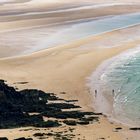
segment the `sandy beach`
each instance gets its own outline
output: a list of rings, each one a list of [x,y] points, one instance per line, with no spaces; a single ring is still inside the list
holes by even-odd
[[[40,89],[47,92],[54,92],[56,95],[65,99],[74,100],[78,100],[77,104],[81,106],[84,111],[94,111],[94,98],[90,91],[89,87],[87,86],[88,78],[98,66],[106,60],[121,53],[131,48],[137,47],[140,43],[140,30],[139,32],[140,25],[134,26],[128,28],[117,30],[99,35],[95,36],[91,36],[51,48],[29,54],[21,53],[27,49],[33,48],[34,44],[30,45],[36,38],[42,37],[41,31],[44,30],[48,31],[46,34],[50,35],[51,33],[56,32],[60,29],[67,27],[66,21],[72,21],[73,24],[78,20],[88,18],[92,18],[113,15],[118,15],[122,14],[140,12],[139,7],[140,9],[139,1],[119,0],[118,3],[128,3],[125,5],[118,5],[96,8],[90,8],[78,10],[70,10],[66,12],[59,9],[67,9],[73,7],[77,7],[80,5],[84,6],[86,4],[95,4],[92,0],[87,2],[83,0],[68,2],[51,2],[39,3],[40,5],[36,5],[36,2],[30,2],[24,3],[25,1],[18,3],[13,3],[14,11],[12,7],[9,10],[10,4],[0,5],[0,33],[2,45],[0,43],[0,79],[6,80],[10,85],[18,87],[19,89],[32,88]],[[72,126],[76,129],[72,132],[76,135],[75,139],[95,140],[99,140],[103,138],[107,140],[139,140],[140,134],[129,130],[129,128],[120,124],[109,122],[105,116],[101,116],[99,122],[85,126]],[[38,130],[18,131],[24,128],[21,128],[16,129],[0,130],[0,136],[2,137],[6,136],[11,140],[20,137],[32,137],[33,133],[38,132]],[[67,126],[59,128],[52,128],[53,131],[63,131],[68,128]],[[13,84],[16,82],[30,82],[24,85],[20,84]],[[42,128],[40,132],[50,132],[51,128],[46,130]],[[122,127],[122,130],[118,132],[113,131],[118,127]],[[39,35],[32,36],[32,33],[36,33],[40,31]],[[105,3],[105,1],[101,0],[97,4]],[[18,38],[16,43],[12,45],[12,41],[16,42],[16,37]],[[117,2],[110,1],[106,3],[114,3]],[[28,37],[34,37],[34,39],[28,39]],[[61,92],[66,92],[66,94],[61,94]],[[53,13],[56,8],[58,11]],[[133,2],[133,5],[127,4]],[[18,48],[19,45],[23,47]],[[52,137],[47,139],[53,139]],[[21,55],[14,56],[18,54]]]

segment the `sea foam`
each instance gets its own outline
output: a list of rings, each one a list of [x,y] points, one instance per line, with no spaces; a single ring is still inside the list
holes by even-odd
[[[138,47],[134,49],[131,49],[113,58],[106,61],[97,68],[97,69],[92,75],[89,79],[89,85],[93,94],[95,90],[98,90],[98,95],[95,100],[94,104],[97,111],[102,112],[107,115],[112,119],[114,119],[114,120],[131,126],[135,126],[139,127],[140,125],[140,47]]]

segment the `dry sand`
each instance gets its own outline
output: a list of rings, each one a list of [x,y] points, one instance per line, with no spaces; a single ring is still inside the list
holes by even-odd
[[[52,48],[24,56],[12,58],[8,58],[0,59],[0,78],[7,80],[10,85],[15,85],[12,83],[19,82],[30,82],[25,85],[16,85],[19,89],[30,88],[37,88],[48,92],[48,91],[56,93],[60,97],[67,99],[77,99],[79,105],[83,107],[81,109],[89,111],[93,110],[93,98],[89,91],[88,87],[86,86],[87,82],[87,78],[96,68],[99,65],[105,60],[110,58],[130,48],[135,47],[140,44],[140,38],[134,38],[130,40],[131,37],[135,37],[135,33],[140,34],[138,30],[140,26],[135,26],[130,28],[124,29],[103,34],[95,37],[91,37],[72,42],[65,45],[54,48]],[[36,25],[53,23],[57,22],[62,23],[66,20],[70,20],[81,19],[87,17],[92,17],[108,15],[113,14],[119,14],[131,12],[135,12],[139,11],[139,4],[134,6],[122,6],[120,9],[120,6],[114,6],[109,8],[93,9],[88,10],[80,15],[75,12],[67,19],[67,16],[71,13],[59,13],[50,15],[50,19],[46,16],[42,19],[38,18],[38,16],[34,17],[38,19],[33,19],[25,20],[28,16],[19,16],[19,18],[14,18],[18,15],[13,14],[12,16],[9,14],[0,17],[1,22],[0,23],[0,28],[4,31],[8,29],[14,29]],[[106,117],[100,117],[100,123],[96,123],[86,126],[78,126],[74,127],[75,129],[74,134],[77,134],[75,139],[98,140],[101,138],[105,138],[107,140],[124,140],[128,137],[129,140],[139,140],[139,134],[133,133],[132,135],[128,130],[128,128],[123,126],[119,124],[113,124],[108,121]],[[7,136],[11,140],[14,138],[25,136],[32,136],[33,133],[38,132],[38,130],[32,131],[33,130],[25,131],[19,131],[19,129],[13,129],[9,130],[0,130],[0,136]],[[49,9],[53,9],[57,4],[57,8],[63,8],[67,6],[66,2],[64,3],[54,4],[50,3]],[[23,9],[23,11],[29,10],[28,7],[26,8],[27,3],[20,3],[16,10]],[[117,132],[112,131],[119,126],[124,128],[121,132]],[[0,11],[4,13],[9,6],[10,5],[5,5]],[[31,10],[35,7],[39,9],[35,3],[31,5],[32,4],[27,4],[31,6]],[[56,131],[62,131],[69,128],[61,128],[58,130],[55,128],[52,130]],[[110,48],[102,47],[103,46],[115,46],[118,42],[117,47]],[[85,2],[78,1],[76,4],[84,4]],[[5,48],[0,46],[0,50],[6,51]],[[51,130],[46,130],[42,129],[41,132],[48,132]],[[7,22],[10,16],[13,21]],[[63,91],[67,93],[63,95],[59,93]],[[41,7],[46,7],[41,3],[40,3]],[[127,2],[129,1],[124,0],[120,2]],[[130,38],[127,41],[123,41],[128,38]],[[18,51],[17,49],[13,54]],[[98,2],[104,2],[103,0]],[[134,2],[139,2],[138,0]],[[72,4],[68,6],[73,6]],[[91,3],[92,1],[88,1]]]

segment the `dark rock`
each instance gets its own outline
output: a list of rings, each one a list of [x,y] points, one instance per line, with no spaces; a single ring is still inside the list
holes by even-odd
[[[30,138],[20,137],[22,138],[13,139],[16,140],[32,140],[34,139]]]
[[[41,122],[34,125],[36,127],[41,127],[43,128],[46,127],[44,128],[49,127],[57,127],[61,125],[61,124],[58,123],[58,121],[53,121],[49,120],[45,122]]]
[[[68,100],[65,102],[78,102],[78,100]]]
[[[0,140],[8,140],[8,138],[4,137],[0,137]]]
[[[67,101],[63,99],[56,97],[54,93],[46,93],[40,90],[34,89],[27,89],[20,91],[16,91],[15,88],[11,87],[4,83],[4,80],[0,80],[0,129],[12,128],[19,127],[31,126],[40,127],[57,127],[61,125],[58,121],[51,121],[51,120],[46,122],[43,120],[43,116],[61,119],[73,118],[74,119],[81,119],[85,117],[85,115],[101,115],[101,113],[86,112],[76,111],[62,111],[63,109],[80,108],[80,106],[77,106],[71,103],[67,103]],[[47,103],[50,101],[55,101],[57,100],[63,100],[63,103]],[[38,115],[31,115],[31,113],[35,113]],[[91,121],[87,119],[83,121]]]
[[[85,117],[80,119],[80,121],[90,121],[88,122],[98,121],[99,119],[99,117],[95,117],[91,116],[92,117]]]
[[[53,108],[51,107],[55,108],[62,109],[67,109],[76,108],[80,108],[80,106],[72,105],[74,104],[62,103],[50,103],[52,104],[47,104],[48,107]]]
[[[118,127],[114,129],[118,130],[121,130],[123,128],[120,127]]]
[[[41,137],[47,135],[44,133],[36,133],[32,136],[39,137]]]
[[[41,113],[40,112],[53,109],[53,106],[48,106],[45,104],[49,101],[47,100],[55,100],[59,98],[57,97],[56,97],[51,93],[46,93],[42,91],[33,89],[28,89],[20,91],[16,91],[14,88],[9,86],[5,84],[3,80],[0,80],[0,128],[7,128],[23,126],[36,126],[36,122],[40,123],[40,124],[44,126],[46,125],[45,121],[43,124],[43,116],[39,115],[30,115],[27,113],[37,112]]]
[[[134,130],[135,131],[140,130],[140,128],[138,127],[134,127],[136,128],[130,128],[130,130]]]
[[[64,120],[63,122],[68,125],[74,126],[77,125],[77,122],[73,120]]]
[[[55,134],[51,133],[47,133],[48,136],[53,136]]]
[[[64,112],[60,111],[55,112],[57,111],[48,111],[50,112],[46,111],[48,112],[43,112],[42,116],[43,115],[49,117],[53,117],[61,119],[74,118],[75,119],[82,118],[86,115],[92,115],[95,113],[91,112],[87,112],[73,111],[62,111]]]

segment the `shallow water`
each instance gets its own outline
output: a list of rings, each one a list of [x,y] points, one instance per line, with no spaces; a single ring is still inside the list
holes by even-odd
[[[63,24],[65,25],[59,25],[51,27],[40,27],[29,29],[25,29],[14,31],[13,30],[9,32],[1,33],[0,34],[1,35],[0,42],[1,42],[0,47],[2,48],[3,46],[13,50],[20,50],[15,52],[17,52],[17,54],[12,54],[12,52],[10,56],[14,56],[28,54],[48,48],[53,47],[59,46],[60,45],[64,45],[71,42],[90,36],[92,36],[115,30],[122,28],[125,28],[129,26],[139,25],[140,23],[140,13],[134,13],[132,14],[123,15],[115,16],[104,17],[93,19],[85,19],[74,21],[69,21],[65,23]],[[137,36],[138,35],[134,35],[131,37],[128,38],[130,39],[134,39],[132,38]],[[9,57],[8,53],[1,57]],[[123,40],[119,40],[120,42]],[[109,46],[107,47],[111,47],[113,46]]]
[[[91,82],[91,86],[96,86],[101,94],[105,97],[101,99],[106,103],[105,105],[110,102],[110,105],[112,105],[112,110],[105,109],[102,107],[100,107],[100,111],[102,111],[107,114],[112,116],[118,121],[128,125],[136,126],[140,127],[140,48],[136,48],[138,49],[132,49],[106,62],[107,66],[103,65],[105,66],[100,67],[100,75],[98,72],[98,80],[94,83]],[[91,80],[94,79],[95,74],[94,76],[92,76]],[[112,90],[115,90],[114,95],[112,91]],[[101,71],[102,68],[102,73]],[[98,88],[97,86],[98,83]]]
[[[51,36],[44,42],[46,46],[50,47],[53,46],[61,45],[66,43],[72,41],[86,37],[93,35],[96,35],[115,30],[128,27],[130,26],[139,25],[140,23],[140,13],[136,13],[134,14],[122,15],[102,18],[102,19],[86,21],[87,22],[82,22],[82,21],[78,23],[73,25],[67,29],[60,31],[56,33]]]

